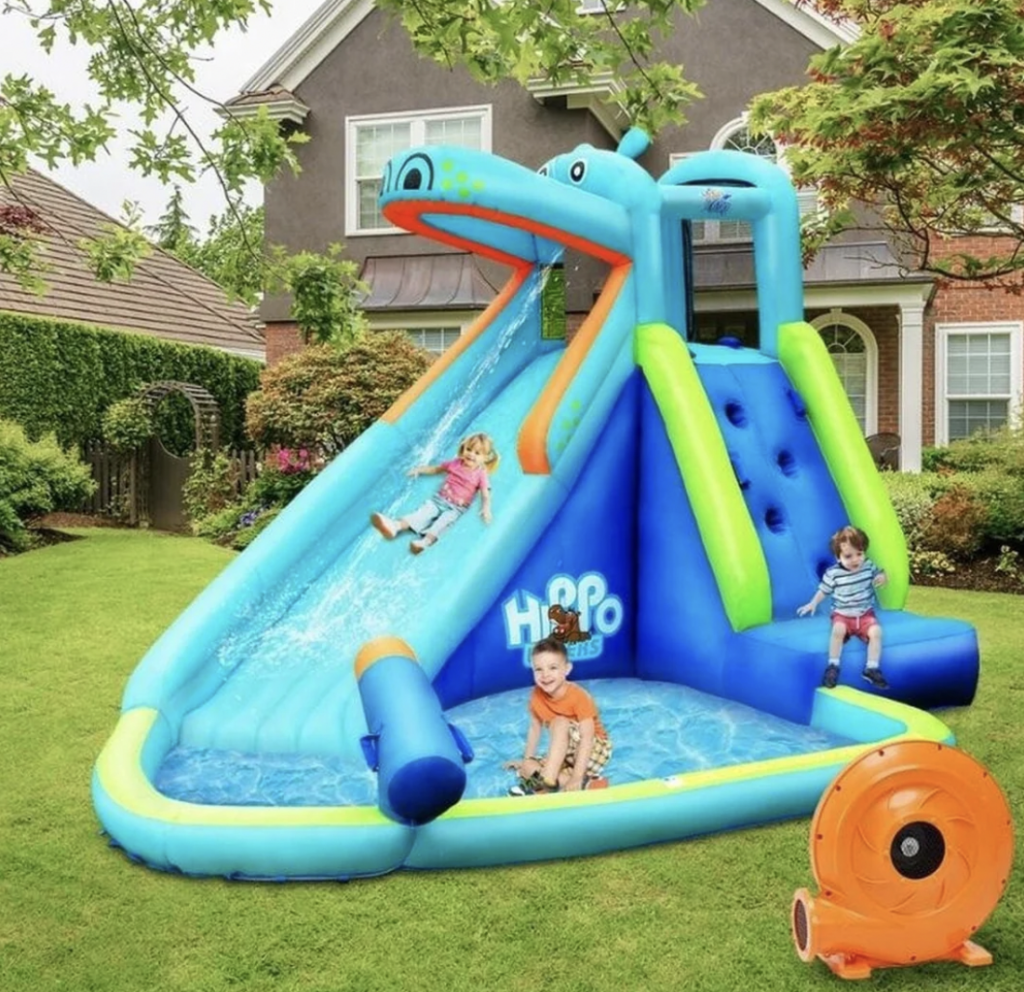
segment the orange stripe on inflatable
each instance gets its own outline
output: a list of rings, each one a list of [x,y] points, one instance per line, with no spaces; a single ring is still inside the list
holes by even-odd
[[[384,216],[393,223],[410,231],[453,246],[465,248],[501,262],[517,267],[528,261],[487,245],[481,244],[463,236],[441,230],[423,220],[421,215],[427,213],[471,216],[516,229],[526,230],[590,254],[614,266],[621,265],[629,261],[628,257],[603,245],[569,233],[559,228],[498,210],[474,205],[415,200],[393,202],[383,209]]]
[[[631,268],[628,263],[612,268],[599,299],[565,351],[543,391],[524,421],[517,442],[518,457],[524,472],[532,474],[549,474],[551,470],[547,455],[547,440],[556,410],[594,342],[623,286]]]
[[[414,650],[403,640],[395,636],[385,635],[364,643],[356,655],[354,669],[357,680],[371,665],[384,658],[398,656],[405,657],[416,663],[417,659]]]
[[[381,418],[385,422],[394,423],[403,415],[417,398],[448,369],[461,354],[466,351],[492,322],[496,316],[510,301],[518,291],[533,267],[521,265],[487,308],[456,341],[453,345],[444,352],[418,380],[397,399]]]

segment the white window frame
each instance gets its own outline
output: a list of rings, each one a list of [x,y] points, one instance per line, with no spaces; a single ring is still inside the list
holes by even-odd
[[[440,108],[383,114],[347,116],[345,120],[346,147],[345,164],[345,237],[362,237],[411,233],[401,228],[391,226],[369,229],[359,228],[359,206],[356,170],[357,154],[357,133],[359,128],[381,124],[408,123],[410,127],[410,148],[425,144],[425,130],[427,122],[479,117],[481,122],[481,151],[490,152],[492,148],[492,130],[493,104]]]
[[[935,442],[937,446],[949,445],[949,428],[948,403],[950,399],[991,399],[1000,397],[948,396],[946,390],[948,345],[949,335],[992,334],[1010,334],[1010,393],[1008,399],[1008,423],[1013,425],[1019,422],[1021,398],[1024,387],[1024,321],[998,321],[993,322],[949,323],[937,324],[935,328],[935,365],[934,369],[935,417]]]
[[[815,318],[811,323],[818,332],[831,326],[836,325],[847,328],[857,333],[864,343],[866,360],[865,403],[865,420],[864,429],[865,437],[878,432],[879,358],[877,340],[869,326],[856,316],[836,308]]]
[[[424,329],[439,329],[458,328],[460,338],[479,316],[477,312],[458,311],[460,312],[413,312],[378,314],[367,314],[370,331]]]

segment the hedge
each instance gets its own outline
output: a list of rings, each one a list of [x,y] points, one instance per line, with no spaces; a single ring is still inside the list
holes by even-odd
[[[221,443],[233,446],[245,445],[244,406],[246,395],[258,388],[261,363],[208,348],[169,342],[140,334],[124,333],[76,323],[0,313],[0,417],[21,424],[31,440],[52,432],[64,448],[102,437],[101,415],[112,402],[134,395],[142,386],[164,379],[203,385],[218,401],[222,420]],[[157,427],[168,447],[179,452],[190,448],[193,432],[189,407],[182,397],[163,403]]]

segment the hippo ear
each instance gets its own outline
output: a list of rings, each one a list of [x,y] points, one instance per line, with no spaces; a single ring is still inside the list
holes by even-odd
[[[621,140],[617,149],[618,153],[634,160],[640,157],[651,145],[651,140],[648,134],[640,128],[632,127],[626,133]]]

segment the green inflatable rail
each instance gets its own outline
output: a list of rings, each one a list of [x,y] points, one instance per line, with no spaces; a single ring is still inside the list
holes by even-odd
[[[636,360],[644,374],[666,426],[667,433],[732,629],[740,631],[771,622],[773,616],[769,571],[758,536],[746,506],[714,414],[682,335],[665,323],[638,325],[636,332]]]
[[[882,605],[891,609],[904,609],[909,586],[909,561],[905,538],[830,356],[818,332],[806,321],[780,325],[778,341],[779,360],[787,376],[807,407],[808,419],[852,524],[861,528],[870,536],[870,556],[887,572],[888,584],[878,590]]]

